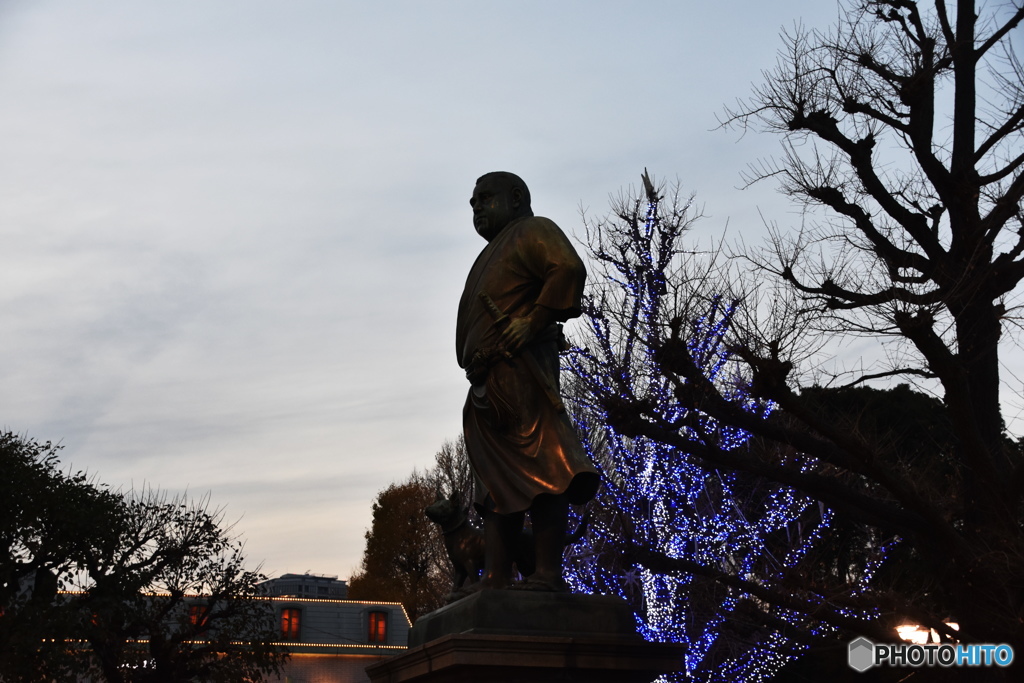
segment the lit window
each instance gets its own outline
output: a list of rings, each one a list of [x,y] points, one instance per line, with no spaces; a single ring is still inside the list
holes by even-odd
[[[369,642],[385,643],[387,639],[387,612],[374,611],[369,613],[369,619],[368,623],[369,627],[368,638]]]
[[[283,640],[294,641],[298,641],[300,634],[300,618],[301,610],[294,608],[284,608],[281,614],[281,630]]]
[[[193,626],[205,628],[208,616],[208,608],[204,605],[189,605],[189,623]]]

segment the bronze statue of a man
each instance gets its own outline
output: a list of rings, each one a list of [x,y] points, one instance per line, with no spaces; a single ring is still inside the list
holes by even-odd
[[[523,528],[525,511],[530,511],[536,556],[536,571],[522,587],[540,590],[565,591],[561,570],[569,503],[582,504],[594,496],[599,479],[567,417],[560,398],[558,353],[563,342],[560,322],[579,316],[586,273],[583,263],[563,232],[551,220],[533,215],[528,187],[517,175],[497,171],[478,178],[471,200],[476,231],[488,242],[470,270],[458,310],[457,350],[459,361],[472,385],[464,409],[464,435],[476,479],[476,505],[484,517],[485,565],[482,587],[506,588],[512,580],[513,551]]]

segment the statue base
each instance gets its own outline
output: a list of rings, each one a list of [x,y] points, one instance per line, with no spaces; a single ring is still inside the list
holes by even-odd
[[[410,630],[409,651],[367,667],[371,683],[543,683],[551,681],[589,683],[651,683],[657,676],[681,669],[683,645],[647,642],[637,634],[634,613],[624,601],[615,597],[504,590],[483,590],[420,618]]]

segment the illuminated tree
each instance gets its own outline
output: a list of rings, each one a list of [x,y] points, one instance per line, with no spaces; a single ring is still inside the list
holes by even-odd
[[[691,201],[673,197],[666,208],[645,172],[645,197],[621,198],[609,219],[587,226],[590,257],[599,270],[584,303],[586,338],[568,357],[569,368],[577,379],[572,391],[575,419],[604,478],[585,541],[568,549],[567,581],[577,591],[619,594],[637,609],[642,634],[650,640],[686,643],[687,653],[675,680],[764,680],[800,647],[789,642],[774,622],[788,624],[788,613],[756,609],[762,619],[751,619],[749,596],[713,580],[703,568],[742,575],[776,576],[804,555],[828,523],[828,513],[806,497],[756,478],[708,467],[683,448],[616,429],[614,412],[621,406],[638,406],[691,438],[709,441],[724,452],[750,450],[749,433],[714,420],[680,397],[672,379],[661,374],[657,356],[661,343],[680,327],[672,318],[680,269],[693,273],[696,260],[684,254],[679,240],[694,218]],[[769,414],[769,406],[751,399],[744,380],[727,372],[728,353],[723,342],[737,305],[714,297],[706,302],[704,314],[694,321],[688,349],[698,361],[704,377],[718,387],[738,409],[760,417]],[[677,565],[661,566],[663,559],[672,559]]]

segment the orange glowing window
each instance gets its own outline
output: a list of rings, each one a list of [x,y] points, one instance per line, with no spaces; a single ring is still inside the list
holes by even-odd
[[[193,631],[196,636],[201,638],[205,636],[208,628],[209,614],[209,607],[205,605],[190,605],[188,614],[189,624],[193,627]]]
[[[369,613],[368,626],[369,624],[368,637],[369,642],[385,643],[387,639],[387,612],[375,611]]]
[[[204,605],[189,605],[189,623],[193,626],[203,628],[207,625],[208,613],[208,608]]]
[[[300,620],[301,610],[296,608],[284,608],[281,613],[281,625],[282,639],[290,641],[298,641],[300,636]]]

